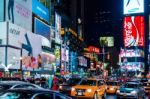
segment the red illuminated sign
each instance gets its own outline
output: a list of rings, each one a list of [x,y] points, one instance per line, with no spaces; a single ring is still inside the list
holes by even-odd
[[[89,52],[100,53],[100,49],[96,47],[92,46],[89,46],[88,48]]]
[[[125,17],[124,22],[124,34],[123,32],[124,39],[124,43],[125,47],[136,46],[144,46],[144,17],[142,16],[127,16],[129,17]]]

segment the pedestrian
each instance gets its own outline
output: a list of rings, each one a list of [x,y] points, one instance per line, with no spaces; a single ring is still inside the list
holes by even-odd
[[[48,81],[48,85],[51,90],[52,87],[53,79],[53,75],[50,75]]]
[[[56,90],[54,91],[58,90],[59,86],[58,85],[59,82],[57,77],[58,76],[54,75],[53,80],[52,90]]]

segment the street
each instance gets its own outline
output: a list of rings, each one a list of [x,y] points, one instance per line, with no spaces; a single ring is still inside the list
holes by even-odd
[[[116,95],[107,95],[106,99],[116,99]],[[145,98],[148,99],[148,97]]]

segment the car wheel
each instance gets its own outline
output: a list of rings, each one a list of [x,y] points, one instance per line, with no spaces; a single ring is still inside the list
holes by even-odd
[[[98,99],[98,96],[96,92],[95,91],[94,98],[92,99]]]

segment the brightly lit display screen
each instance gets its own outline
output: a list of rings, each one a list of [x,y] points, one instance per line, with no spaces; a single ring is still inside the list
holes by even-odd
[[[144,17],[142,16],[128,16],[124,18],[124,29],[123,33],[124,39],[124,43],[125,47],[138,46],[144,46]]]
[[[129,62],[125,63],[122,63],[121,69],[131,71],[136,71],[136,70],[140,71],[144,71],[144,63],[142,62]]]
[[[121,57],[144,57],[144,51],[139,49],[121,49],[120,54]]]
[[[114,45],[114,38],[112,37],[100,37],[100,44],[108,47],[113,47]]]
[[[124,14],[131,14],[140,13],[144,13],[144,0],[124,0]]]

